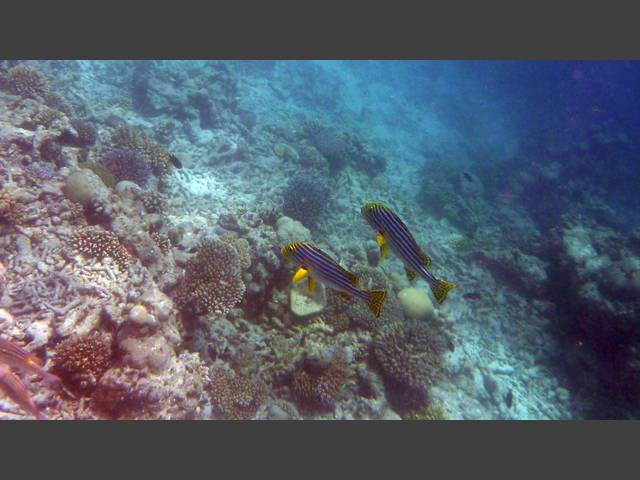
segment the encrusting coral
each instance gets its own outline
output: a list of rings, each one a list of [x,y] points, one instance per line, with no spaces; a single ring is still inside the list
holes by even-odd
[[[185,268],[185,277],[178,289],[175,302],[182,308],[189,306],[198,314],[207,313],[214,313],[218,315],[223,315],[241,301],[245,292],[245,285],[242,280],[240,256],[234,246],[214,238],[201,243],[195,256],[189,259]]]

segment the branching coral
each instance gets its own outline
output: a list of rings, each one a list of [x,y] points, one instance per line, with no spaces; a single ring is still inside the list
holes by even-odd
[[[299,175],[290,180],[283,194],[283,213],[287,216],[300,221],[307,227],[314,227],[326,208],[329,198],[329,192],[320,179]]]
[[[152,170],[150,165],[145,158],[134,150],[129,149],[117,148],[106,152],[101,159],[101,164],[107,168],[113,175],[117,182],[125,180],[133,182],[144,188],[150,179],[152,174]]]
[[[49,92],[48,82],[44,74],[39,70],[33,67],[23,64],[19,64],[8,71],[6,83],[9,91],[14,94],[29,98],[36,98],[38,97],[45,98]]]
[[[318,364],[307,361],[302,362],[298,368],[293,372],[292,381],[293,392],[297,400],[304,405],[314,408],[320,408],[333,409],[337,398],[345,384],[352,376],[352,372],[349,367],[346,357],[343,352],[338,352],[325,364]]]
[[[139,130],[131,128],[127,126],[121,126],[115,131],[111,137],[111,143],[117,147],[129,149],[134,151],[141,155],[146,162],[150,165],[153,171],[157,176],[162,177],[171,171],[173,167],[172,154],[154,140]]]
[[[199,247],[196,255],[188,261],[185,270],[185,277],[178,289],[176,303],[182,308],[189,306],[197,313],[214,313],[218,315],[223,315],[241,301],[245,292],[245,287],[241,275],[241,260],[235,248],[229,244],[218,240],[206,240]]]
[[[111,367],[112,361],[112,351],[110,343],[104,336],[95,333],[83,338],[69,338],[57,345],[52,358],[53,371],[60,376],[65,383],[81,394],[86,394],[94,389],[103,373]]]
[[[77,232],[71,237],[71,244],[75,249],[84,254],[100,259],[107,257],[111,258],[118,266],[121,270],[126,271],[132,263],[132,259],[126,249],[120,242],[117,236],[113,232],[96,230],[89,228],[84,230]]]
[[[410,321],[405,323],[395,322],[382,326],[374,337],[373,351],[385,375],[391,380],[404,387],[421,391],[425,391],[427,387],[435,383],[441,376],[443,372],[443,360],[444,346],[441,338],[435,331],[424,322]]]
[[[214,368],[211,372],[211,395],[213,408],[227,418],[234,420],[245,420],[252,419],[263,401],[265,397],[263,388],[258,385],[247,378],[226,371],[220,368]]]

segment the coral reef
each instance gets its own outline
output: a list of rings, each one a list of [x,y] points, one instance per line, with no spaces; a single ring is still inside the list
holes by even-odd
[[[112,135],[110,141],[116,148],[122,148],[131,150],[139,154],[146,163],[149,164],[153,172],[156,176],[161,177],[167,174],[173,169],[172,154],[154,140],[139,130],[134,129],[127,126],[120,126]]]
[[[438,381],[444,373],[443,362],[443,354],[445,350],[441,336],[438,332],[423,322],[409,321],[405,323],[390,323],[381,327],[374,337],[373,350],[376,359],[390,384],[390,390],[401,390],[404,404],[401,408],[410,410],[423,403],[429,387]]]
[[[133,150],[120,148],[107,151],[101,157],[101,164],[111,172],[117,181],[131,181],[142,187],[146,187],[152,174],[151,167],[143,157]]]
[[[58,141],[52,138],[46,138],[39,144],[38,150],[41,160],[52,163],[58,166],[62,166],[64,159],[62,152],[62,148],[58,142]]]
[[[132,263],[131,257],[124,246],[123,246],[115,233],[108,231],[102,231],[94,229],[86,229],[76,232],[71,238],[70,243],[73,248],[82,253],[98,259],[109,258],[123,271],[126,271]]]
[[[253,418],[264,399],[264,390],[259,385],[247,378],[242,377],[234,373],[218,368],[212,368],[211,375],[212,407],[224,418],[235,420],[247,420]]]
[[[4,187],[0,191],[0,220],[8,223],[12,225],[21,225],[26,219],[26,207],[23,203],[19,201],[18,195],[16,189]]]
[[[321,179],[308,176],[300,175],[291,179],[283,193],[283,213],[289,217],[300,221],[305,225],[313,228],[317,227],[318,222],[326,210],[329,199],[329,192]]]
[[[353,375],[346,358],[344,352],[336,352],[329,361],[319,365],[313,362],[307,361],[302,362],[294,372],[292,376],[292,384],[294,396],[301,405],[308,407],[333,409],[337,398],[345,385]]]
[[[90,394],[95,388],[102,375],[111,367],[113,355],[109,339],[95,332],[87,337],[75,338],[69,338],[60,342],[56,347],[52,359],[52,371],[59,375],[62,380],[75,391],[83,395]]]
[[[185,276],[176,294],[176,303],[182,308],[189,307],[199,314],[212,313],[223,315],[242,300],[245,292],[245,285],[241,277],[242,263],[237,250],[230,244],[216,239],[204,241],[198,248],[196,255],[188,261],[185,270]]]
[[[28,98],[46,98],[49,92],[49,84],[47,79],[43,73],[37,68],[24,64],[20,64],[9,69],[5,82],[7,88],[11,93]]]

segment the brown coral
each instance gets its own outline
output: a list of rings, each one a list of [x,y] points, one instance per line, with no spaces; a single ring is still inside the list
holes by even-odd
[[[198,314],[207,313],[214,313],[218,315],[223,315],[241,301],[245,292],[245,287],[241,275],[241,263],[237,250],[230,245],[219,240],[206,240],[199,247],[196,255],[188,261],[185,270],[185,277],[178,289],[175,302],[182,308],[189,306]]]
[[[158,246],[162,253],[166,255],[171,252],[172,245],[170,240],[168,236],[159,232],[152,232],[150,235],[153,240]]]
[[[304,405],[317,408],[324,408],[333,409],[337,398],[343,387],[351,377],[352,373],[346,360],[345,355],[341,352],[337,352],[333,357],[326,365],[318,365],[308,361],[302,362],[293,374],[292,382],[293,392],[296,399]]]
[[[75,249],[84,254],[100,259],[107,257],[111,258],[118,266],[122,271],[126,271],[132,263],[132,258],[113,232],[97,230],[92,228],[88,228],[77,232],[72,236],[70,243]]]
[[[228,243],[233,246],[236,250],[239,256],[242,270],[247,270],[251,265],[252,258],[251,257],[252,253],[250,244],[247,240],[243,238],[239,238],[233,234],[224,234],[219,237],[219,240]]]
[[[111,142],[114,146],[130,149],[140,154],[149,164],[157,176],[162,177],[171,171],[173,167],[172,158],[172,154],[154,140],[139,130],[126,126],[121,126],[111,135]]]
[[[375,356],[388,379],[402,387],[423,392],[443,375],[443,366],[444,340],[441,334],[423,322],[410,321],[408,322],[395,322],[382,326],[374,337],[373,349]]]
[[[166,197],[159,192],[155,190],[147,190],[141,194],[141,200],[144,208],[146,212],[151,213],[163,213],[167,206],[167,202]]]
[[[52,358],[53,370],[68,385],[80,394],[85,395],[94,390],[102,374],[112,366],[112,351],[110,342],[103,336],[95,332],[89,336],[81,338],[69,338],[57,345]]]
[[[57,110],[50,108],[46,107],[34,116],[34,120],[36,123],[44,126],[49,129],[54,123],[62,118],[62,114]]]
[[[234,420],[245,420],[252,419],[263,401],[265,396],[263,388],[258,385],[247,378],[226,371],[220,368],[214,368],[211,372],[211,376],[212,404],[215,410],[226,418]]]
[[[18,201],[15,189],[9,188],[3,188],[0,191],[0,222],[3,221],[12,225],[22,225],[26,219],[26,206]]]
[[[9,91],[14,94],[29,98],[45,98],[49,92],[48,82],[45,76],[39,69],[24,64],[20,64],[8,70],[7,81],[7,86]]]

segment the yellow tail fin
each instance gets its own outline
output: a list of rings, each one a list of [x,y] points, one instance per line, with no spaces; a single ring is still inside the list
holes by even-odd
[[[455,284],[436,277],[437,284],[431,285],[431,289],[435,297],[438,304],[442,304],[445,300],[449,291],[457,287],[457,285]]]
[[[366,303],[368,307],[376,317],[380,316],[381,309],[384,302],[386,298],[386,291],[382,290],[372,290],[367,292],[369,297]]]

